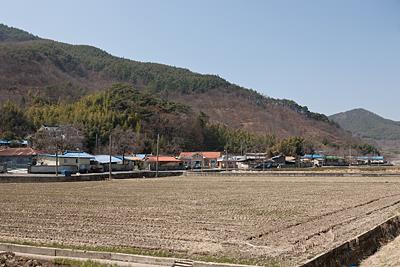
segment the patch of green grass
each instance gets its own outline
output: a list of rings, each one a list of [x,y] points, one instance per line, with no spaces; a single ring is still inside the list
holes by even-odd
[[[262,259],[256,258],[250,259],[240,258],[234,259],[229,257],[223,256],[205,255],[201,255],[203,256],[194,256],[195,260],[197,260],[207,262],[213,262],[231,264],[253,265],[272,267],[279,267],[283,266],[280,263],[273,259],[267,258]]]
[[[53,262],[55,265],[65,265],[73,267],[117,267],[117,265],[109,264],[102,263],[90,260],[84,261],[75,260],[69,259],[57,259],[53,260]]]

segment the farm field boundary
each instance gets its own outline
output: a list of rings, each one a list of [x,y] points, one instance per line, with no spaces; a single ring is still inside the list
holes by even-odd
[[[126,266],[126,263],[130,263],[161,266],[174,266],[175,262],[188,261],[183,259],[164,257],[159,257],[120,253],[106,252],[93,251],[69,249],[23,245],[7,243],[0,243],[0,251],[5,251],[22,254],[37,255],[39,259],[41,256],[61,258],[105,261],[112,261],[115,265]],[[193,263],[192,267],[248,267],[253,265],[228,264],[198,261],[189,261]]]
[[[384,244],[392,240],[400,234],[400,216],[398,215],[389,219],[383,223],[369,230],[333,249],[325,253],[319,255],[300,266],[303,267],[323,267],[346,266],[356,266],[364,259],[372,255]]]
[[[50,175],[28,174],[10,175],[4,174],[0,175],[0,183],[24,183],[47,182],[72,182],[93,181],[97,181],[108,180],[109,174],[107,173],[103,173],[99,174],[86,174],[69,176],[65,176],[59,175],[60,176]],[[157,172],[151,171],[138,171],[134,172],[123,172],[113,173],[112,176],[113,179],[122,179],[145,178],[155,178]],[[181,171],[161,171],[158,173],[158,177],[162,177],[179,176],[184,173]]]
[[[346,172],[299,172],[293,171],[289,172],[279,171],[265,171],[243,172],[234,172],[236,171],[231,172],[187,172],[186,173],[187,176],[220,176],[224,177],[224,176],[228,177],[237,176],[256,176],[279,177],[396,177],[400,177],[400,172],[396,173],[376,173],[372,172],[368,173],[360,173],[356,172],[352,173]]]

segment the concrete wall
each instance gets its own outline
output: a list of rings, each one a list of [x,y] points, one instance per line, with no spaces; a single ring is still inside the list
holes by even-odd
[[[392,240],[400,234],[400,216],[395,216],[372,229],[362,234],[327,252],[317,256],[304,264],[300,267],[325,267],[348,266],[356,266],[364,259],[373,254],[384,244]]]
[[[0,183],[20,183],[24,182],[28,183],[43,182],[68,182],[91,181],[96,181],[107,180],[110,174],[106,173],[102,173],[100,174],[83,174],[79,176],[75,175],[69,177],[60,175],[59,176],[51,175],[27,174],[14,175],[0,174]],[[151,171],[134,171],[130,172],[112,173],[112,179],[122,179],[145,178],[155,178],[157,172]],[[181,171],[161,171],[158,173],[158,177],[162,177],[179,176],[184,173]]]
[[[31,166],[28,168],[28,172],[34,174],[54,174],[56,171],[56,166],[38,165],[33,165],[35,166]],[[61,173],[63,172],[61,171],[69,171],[72,173],[76,173],[77,171],[77,166],[59,166],[58,172]]]
[[[63,258],[76,258],[98,260],[108,260],[115,261],[114,264],[118,264],[118,262],[129,262],[133,263],[166,266],[174,266],[175,262],[181,262],[181,259],[164,257],[159,257],[139,255],[108,252],[87,251],[79,250],[44,247],[39,247],[4,243],[0,243],[0,251],[8,251],[16,253],[22,253],[34,255],[42,255]],[[194,267],[251,267],[248,265],[244,265],[230,264],[195,261],[189,261],[187,262],[192,262]]]

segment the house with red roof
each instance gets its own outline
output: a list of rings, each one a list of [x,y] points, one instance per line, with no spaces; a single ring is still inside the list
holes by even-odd
[[[7,168],[28,168],[29,165],[34,165],[36,160],[36,156],[41,152],[28,147],[22,147],[10,148],[11,147],[7,148],[0,149],[0,163],[8,165],[7,166]]]
[[[144,168],[150,170],[156,170],[157,160],[158,162],[158,170],[162,171],[163,170],[180,170],[184,168],[183,162],[180,160],[172,156],[158,156],[160,157],[154,156],[147,156],[144,160]]]
[[[183,163],[186,167],[191,169],[210,168],[217,168],[217,162],[218,158],[220,158],[222,153],[220,152],[181,152],[178,158],[183,161]]]

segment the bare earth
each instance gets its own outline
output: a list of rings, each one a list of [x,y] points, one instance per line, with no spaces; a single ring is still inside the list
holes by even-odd
[[[201,177],[184,176],[158,179],[117,180],[102,182],[50,183],[24,184],[0,184],[0,240],[27,241],[42,243],[60,243],[71,245],[126,247],[169,250],[182,256],[195,258],[207,256],[211,259],[223,257],[238,262],[250,259],[255,263],[267,265],[275,263],[284,266],[294,266],[347,240],[371,228],[399,212],[400,208],[400,177]]]
[[[391,267],[400,266],[400,237],[397,237],[396,239],[384,246],[376,253],[361,263],[360,267]]]

